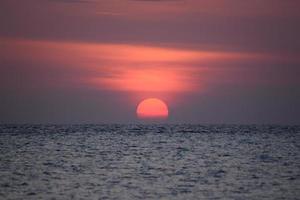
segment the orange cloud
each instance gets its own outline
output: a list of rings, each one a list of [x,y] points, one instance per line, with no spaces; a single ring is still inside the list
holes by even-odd
[[[168,48],[156,46],[149,46],[133,44],[86,43],[78,42],[64,42],[3,39],[1,41],[6,50],[0,53],[8,59],[19,59],[36,63],[42,68],[45,65],[52,67],[61,68],[69,73],[75,69],[79,72],[73,75],[72,80],[72,85],[76,79],[78,84],[90,87],[95,87],[102,90],[115,90],[145,92],[171,92],[198,91],[204,87],[200,77],[205,76],[203,72],[208,70],[208,65],[212,63],[218,64],[222,62],[235,60],[260,58],[260,55],[254,54],[230,52],[206,51],[201,51],[193,49]]]
[[[108,88],[128,91],[132,91],[149,92],[147,91],[156,92],[170,92],[187,91],[195,89],[191,82],[193,82],[189,78],[188,73],[179,69],[170,69],[165,69],[158,70],[152,69],[136,69],[138,70],[130,69],[126,69],[121,71],[120,75],[116,77],[112,77],[96,78],[92,80],[92,82],[99,85],[103,85]]]

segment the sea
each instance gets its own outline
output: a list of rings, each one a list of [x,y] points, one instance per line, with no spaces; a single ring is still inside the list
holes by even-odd
[[[300,199],[300,126],[268,125],[202,125],[180,124],[140,124],[122,125],[118,124],[102,125],[93,124],[85,125],[27,125],[0,125],[0,199],[90,199],[109,200],[164,199],[168,200],[219,199],[254,200]]]

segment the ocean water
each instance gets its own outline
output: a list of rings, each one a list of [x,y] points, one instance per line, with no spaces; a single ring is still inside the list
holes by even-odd
[[[124,200],[147,199],[242,199],[300,199],[300,126],[242,125],[0,125],[0,199],[120,199]]]

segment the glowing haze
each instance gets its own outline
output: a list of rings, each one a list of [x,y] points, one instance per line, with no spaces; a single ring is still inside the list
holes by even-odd
[[[299,65],[300,45],[299,41],[300,29],[299,2],[291,0],[240,1],[236,0],[159,0],[155,1],[143,0],[112,0],[108,1],[94,0],[31,0],[25,1],[5,0],[0,2],[0,110],[1,114],[0,123],[127,123],[138,122],[136,115],[136,105],[144,99],[152,97],[165,100],[172,111],[167,122],[174,123],[299,123],[300,115],[300,92]]]

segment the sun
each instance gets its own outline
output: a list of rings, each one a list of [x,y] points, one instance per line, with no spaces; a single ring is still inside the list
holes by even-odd
[[[140,102],[137,108],[136,113],[138,118],[141,119],[164,119],[168,118],[169,114],[169,112],[167,104],[161,100],[157,98],[149,98]]]

